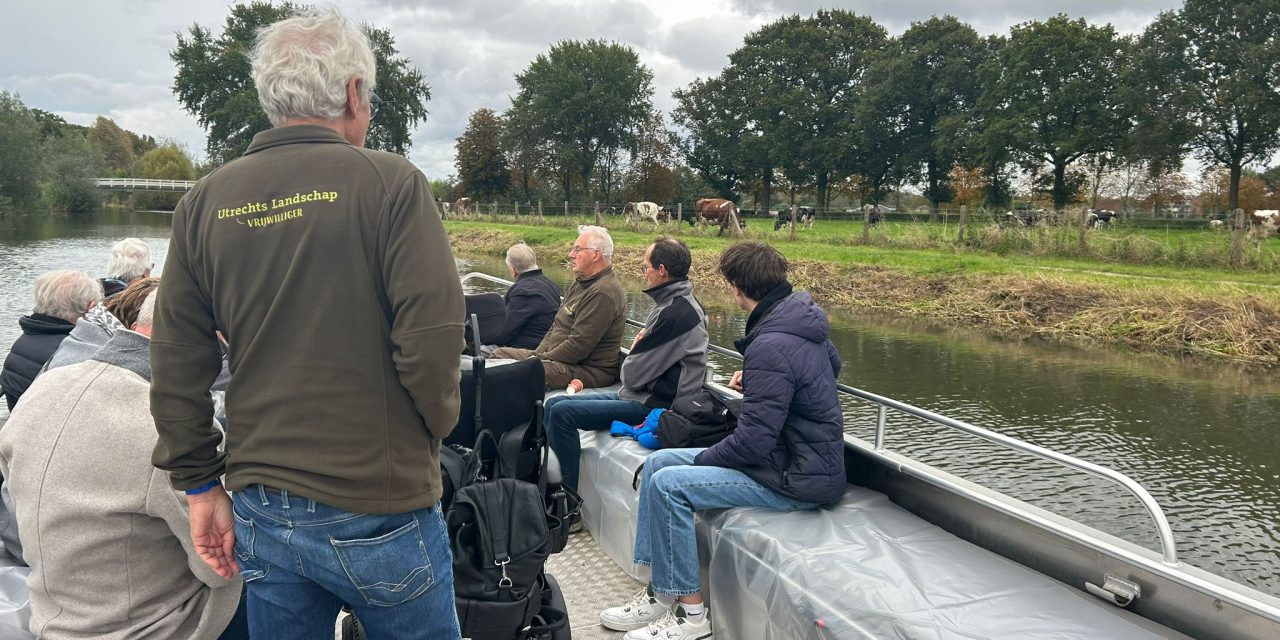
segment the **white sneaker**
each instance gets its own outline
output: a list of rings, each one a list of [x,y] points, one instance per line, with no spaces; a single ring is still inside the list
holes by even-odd
[[[662,618],[644,627],[629,632],[624,636],[624,640],[710,640],[713,636],[710,623],[709,612],[704,612],[701,621],[696,623],[686,619],[684,607],[678,604],[672,610],[668,610]]]
[[[647,586],[635,595],[630,601],[619,607],[614,607],[606,609],[600,613],[600,621],[604,627],[617,631],[630,631],[643,628],[660,619],[670,612],[670,607],[663,606],[654,596]]]

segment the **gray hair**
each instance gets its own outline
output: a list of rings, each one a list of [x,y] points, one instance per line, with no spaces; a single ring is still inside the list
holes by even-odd
[[[512,270],[518,274],[537,269],[536,257],[532,249],[526,244],[522,242],[514,245],[507,250],[505,261],[507,266]]]
[[[367,37],[359,27],[332,7],[308,10],[260,29],[251,55],[252,75],[261,105],[274,127],[294,118],[319,118],[331,121],[339,119],[347,105],[347,83],[352,78],[363,80],[362,99],[368,101],[376,81],[376,62]]]
[[[100,283],[86,272],[70,270],[58,270],[44,273],[36,279],[34,289],[34,313],[57,317],[72,323],[85,314],[93,303],[104,295]]]
[[[604,227],[593,225],[580,225],[578,229],[580,235],[585,234],[593,238],[591,249],[592,248],[600,250],[602,255],[606,262],[611,261],[614,248],[613,242],[609,233]]]
[[[112,253],[107,266],[107,276],[117,278],[127,283],[144,276],[147,270],[152,267],[152,260],[148,245],[139,238],[127,238],[116,243],[112,248]]]
[[[139,308],[137,318],[132,329],[139,327],[151,327],[153,323],[155,303],[158,291],[158,286],[149,293]]]

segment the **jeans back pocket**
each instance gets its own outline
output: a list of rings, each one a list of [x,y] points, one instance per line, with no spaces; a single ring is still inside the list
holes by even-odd
[[[234,551],[244,582],[248,583],[265,577],[269,569],[267,565],[259,561],[255,555],[256,529],[252,520],[243,518],[233,510],[235,540]]]
[[[388,533],[372,538],[345,540],[329,539],[347,576],[369,604],[380,606],[393,606],[409,601],[425,592],[434,582],[431,560],[422,538],[417,518],[412,516],[408,523]]]

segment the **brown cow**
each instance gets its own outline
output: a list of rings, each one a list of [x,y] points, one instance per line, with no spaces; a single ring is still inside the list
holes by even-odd
[[[471,211],[474,205],[473,199],[469,197],[461,197],[454,202],[453,207],[453,211],[458,215],[468,215]]]
[[[720,234],[724,231],[731,214],[738,219],[739,228],[745,228],[745,222],[740,218],[739,211],[735,203],[729,200],[721,198],[705,198],[695,201],[695,211],[687,217],[691,226],[696,225],[699,219],[709,224],[717,224],[720,228]]]

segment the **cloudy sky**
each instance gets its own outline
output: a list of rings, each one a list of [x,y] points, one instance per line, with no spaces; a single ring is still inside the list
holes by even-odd
[[[673,105],[670,93],[697,78],[718,73],[747,33],[792,12],[807,16],[820,7],[840,7],[873,17],[892,34],[899,34],[914,21],[949,13],[969,23],[982,34],[1004,33],[1014,24],[1059,13],[1114,25],[1120,32],[1138,32],[1160,12],[1182,4],[1174,0],[947,0],[500,0],[340,0],[335,3],[348,17],[390,30],[401,53],[422,70],[431,87],[430,116],[415,132],[410,158],[432,178],[453,174],[454,142],[466,126],[468,113],[480,108],[505,109],[516,88],[514,75],[560,40],[598,38],[618,41],[633,47],[654,74],[655,104],[667,114]],[[136,0],[6,0],[0,27],[0,89],[18,93],[28,106],[54,112],[73,123],[90,124],[101,114],[138,133],[177,140],[202,159],[206,137],[194,118],[182,109],[170,90],[175,69],[168,55],[180,33],[195,22],[219,34],[231,2]]]

